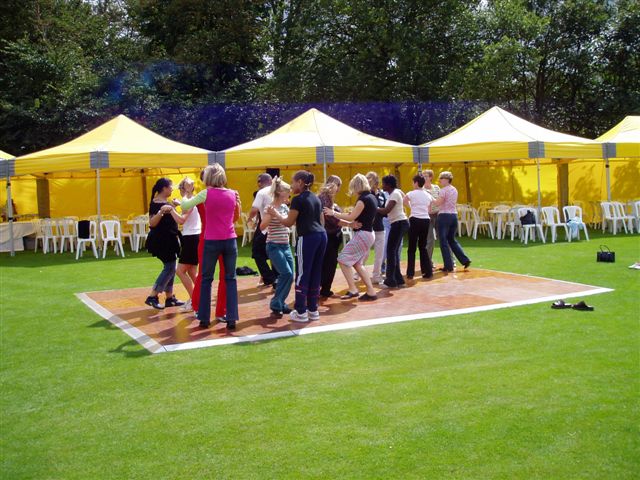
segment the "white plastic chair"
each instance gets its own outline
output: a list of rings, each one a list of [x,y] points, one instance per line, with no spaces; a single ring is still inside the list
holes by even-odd
[[[507,228],[511,229],[510,230],[510,237],[511,241],[514,241],[514,237],[520,235],[520,231],[521,227],[520,220],[518,215],[519,209],[517,208],[511,208],[506,214],[506,222],[503,224],[504,230],[502,238],[506,237]]]
[[[521,228],[521,242],[524,242],[525,245],[528,244],[529,237],[531,233],[531,240],[535,242],[535,236],[536,232],[538,232],[543,243],[546,243],[544,233],[540,224],[538,214],[536,209],[532,208],[518,208],[518,217],[520,218],[526,214],[529,211],[533,212],[535,219],[535,224],[523,224],[520,220]]]
[[[98,258],[96,243],[97,229],[95,221],[84,220],[80,222],[76,222],[76,261],[82,256],[88,243],[91,247],[95,258]],[[80,230],[85,228],[81,222],[88,222],[89,231],[87,236],[81,235]]]
[[[477,233],[479,228],[484,231],[488,231],[492,239],[494,239],[494,231],[492,223],[490,221],[482,220],[478,212],[475,208],[471,208],[471,213],[473,221],[473,239],[475,240],[477,237]],[[481,227],[485,227],[484,229]]]
[[[131,243],[132,249],[137,253],[147,240],[149,232],[149,221],[147,216],[144,215],[136,217],[132,221],[132,230]]]
[[[242,246],[244,247],[247,243],[251,243],[256,230],[256,226],[249,226],[249,222],[248,215],[243,211],[240,216],[241,218],[243,230],[243,235]]]
[[[627,227],[624,219],[619,216],[614,206],[613,202],[601,202],[602,218],[602,232],[604,233],[607,228],[611,227],[611,232],[615,235],[617,234],[618,226],[619,222],[627,233],[628,233]]]
[[[613,206],[615,213],[617,217],[623,219],[623,224],[626,233],[633,233],[634,218],[633,215],[627,213],[625,208],[625,204],[621,202],[611,202]]]
[[[49,218],[50,219],[44,219],[41,221],[41,225],[43,237],[42,241],[43,245],[43,253],[46,254],[49,252],[49,248],[50,242],[53,246],[54,253],[57,253],[57,249],[58,237],[55,231],[55,221]]]
[[[463,204],[457,204],[456,207],[458,214],[458,236],[464,236],[464,229],[466,229],[467,236],[471,236],[473,228],[473,219],[470,206]]]
[[[42,226],[42,221],[38,219],[32,221],[32,223],[34,227],[35,233],[34,253],[35,252],[37,252],[38,246],[38,242],[40,242],[42,246],[42,247],[44,251],[44,234]]]
[[[566,206],[562,208],[566,225],[573,220],[578,226],[578,240],[580,237],[580,230],[583,230],[585,235],[586,240],[589,241],[587,226],[583,220],[583,214],[582,209],[578,206]],[[570,227],[567,225],[567,227],[567,238],[570,243],[572,239],[571,236]]]
[[[632,214],[633,215],[636,226],[636,232],[640,234],[640,201],[634,201],[636,202],[631,202]]]
[[[100,229],[103,245],[103,253],[102,258],[105,258],[108,244],[110,242],[114,242],[114,249],[118,255],[118,248],[123,258],[125,256],[122,244],[122,241],[120,229],[120,222],[115,220],[108,220],[100,222]]]
[[[344,226],[346,227],[341,227],[341,231],[343,238],[343,244],[346,245],[353,237],[353,231],[351,227],[348,227]]]
[[[70,218],[61,218],[57,220],[57,226],[59,234],[60,246],[60,253],[64,253],[66,244],[68,242],[71,253],[75,252],[74,251],[74,241],[76,237],[76,232],[73,230],[77,222]]]
[[[547,229],[551,229],[551,239],[552,243],[555,243],[557,238],[557,228],[562,227],[564,228],[567,241],[569,241],[570,237],[568,228],[566,224],[561,222],[559,210],[556,207],[551,206],[547,207],[542,207],[543,223],[545,235],[546,236]]]

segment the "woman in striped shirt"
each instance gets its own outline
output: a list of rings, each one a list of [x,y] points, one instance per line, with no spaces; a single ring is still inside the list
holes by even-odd
[[[270,303],[270,307],[274,315],[280,317],[284,314],[289,314],[292,310],[285,304],[293,282],[294,262],[289,245],[289,238],[290,230],[274,215],[272,208],[266,208],[260,226],[261,231],[267,230],[266,249],[268,257],[278,273],[275,294]],[[286,204],[292,187],[277,176],[273,181],[271,187],[271,195],[273,199],[271,207],[284,218],[288,216],[289,209]]]

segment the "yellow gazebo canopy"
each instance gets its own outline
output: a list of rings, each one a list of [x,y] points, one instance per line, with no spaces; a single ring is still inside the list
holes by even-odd
[[[640,116],[627,116],[622,121],[595,140],[604,144],[605,153],[608,158],[625,158],[640,157]]]
[[[209,158],[213,158],[213,152],[174,141],[166,138],[146,128],[123,115],[119,115],[111,120],[71,141],[55,147],[19,157],[15,161],[10,175],[38,174],[115,168],[119,169],[180,168],[194,168],[207,166]]]
[[[595,141],[550,130],[527,121],[498,107],[493,107],[453,132],[445,136],[421,146],[421,162],[426,163],[440,163],[558,158],[568,159],[573,158],[602,158],[602,146]]]
[[[0,159],[10,159],[14,158],[14,156],[1,150],[0,151]]]
[[[369,135],[338,121],[316,109],[312,108],[269,134],[249,142],[228,149],[218,153],[218,160],[225,164],[227,169],[240,168],[252,168],[281,167],[298,165],[368,163],[404,163],[417,161],[417,147]]]

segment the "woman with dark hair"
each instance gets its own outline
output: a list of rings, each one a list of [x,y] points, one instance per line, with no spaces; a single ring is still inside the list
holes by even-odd
[[[402,238],[409,228],[409,223],[403,209],[403,200],[404,194],[397,186],[397,178],[392,175],[388,175],[382,178],[382,189],[389,194],[389,198],[385,207],[377,210],[381,215],[387,215],[390,223],[390,229],[386,252],[387,264],[385,282],[380,286],[383,288],[392,288],[403,287],[405,283],[400,267],[400,261]]]
[[[226,290],[227,330],[235,330],[238,319],[238,301],[236,272],[237,246],[234,220],[240,209],[239,196],[237,192],[226,188],[227,180],[225,170],[216,163],[205,168],[203,178],[207,189],[201,191],[194,197],[181,203],[184,209],[189,209],[201,203],[205,203],[206,218],[202,282],[197,317],[200,321],[200,327],[206,328],[210,327],[211,299],[211,287],[218,257],[222,254],[225,270],[224,279]]]
[[[324,225],[327,235],[327,245],[322,266],[321,285],[320,296],[328,298],[333,295],[331,288],[336,272],[339,250],[342,243],[342,235],[340,221],[335,217],[325,214],[324,217]],[[339,212],[342,210],[335,204],[335,197],[341,186],[342,182],[339,176],[332,175],[327,178],[325,183],[321,188],[318,197],[322,204],[323,208],[327,208]]]
[[[324,221],[321,202],[311,190],[314,180],[314,175],[310,172],[302,170],[293,175],[292,190],[297,196],[292,199],[289,213],[286,217],[281,215],[273,206],[268,206],[268,213],[279,220],[285,226],[289,227],[295,224],[298,237],[296,250],[297,264],[297,273],[295,281],[295,308],[290,315],[292,321],[301,322],[307,322],[311,320],[319,320],[318,303],[320,291],[322,264],[327,243],[327,236],[323,225]]]
[[[167,178],[160,178],[155,184],[152,189],[149,211],[149,221],[150,231],[146,243],[147,250],[163,263],[163,269],[157,278],[151,291],[144,303],[156,309],[162,309],[166,307],[181,306],[185,303],[177,300],[173,292],[174,279],[176,272],[176,260],[181,250],[180,234],[177,222],[184,222],[181,216],[176,213],[172,205],[168,200],[172,193],[173,189],[171,180]],[[166,293],[164,307],[160,304],[158,295],[162,292]]]
[[[458,226],[458,220],[456,206],[458,195],[457,189],[452,185],[453,177],[452,173],[448,171],[442,171],[439,176],[440,189],[439,196],[433,204],[439,208],[437,229],[440,247],[444,263],[443,272],[453,272],[454,268],[451,251],[463,265],[465,270],[470,266],[471,261],[465,254],[462,248],[455,237]]]
[[[419,174],[413,177],[414,190],[408,192],[404,198],[404,205],[410,207],[411,211],[409,220],[408,251],[407,272],[406,274],[408,279],[413,279],[415,272],[415,267],[416,247],[418,248],[420,256],[420,263],[421,273],[423,278],[431,278],[433,275],[433,269],[431,261],[427,251],[427,244],[430,221],[429,210],[432,200],[431,195],[423,189],[426,180]]]

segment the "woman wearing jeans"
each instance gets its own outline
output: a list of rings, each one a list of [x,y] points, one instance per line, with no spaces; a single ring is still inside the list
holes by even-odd
[[[177,221],[181,223],[184,221],[181,216],[177,214],[169,201],[173,189],[171,180],[167,178],[160,178],[152,188],[152,198],[149,209],[149,222],[150,230],[146,245],[148,251],[163,263],[163,270],[157,278],[151,291],[144,304],[160,310],[166,307],[181,306],[185,303],[177,300],[173,293],[174,278],[176,273],[176,261],[181,249],[180,234]],[[158,296],[160,292],[165,292],[165,306],[161,305]]]
[[[465,270],[469,267],[471,261],[465,254],[462,248],[455,238],[458,225],[458,220],[456,206],[458,195],[457,189],[452,185],[453,176],[451,172],[447,171],[442,171],[439,176],[440,190],[439,197],[432,203],[439,208],[437,229],[444,266],[441,271],[448,272],[453,272],[454,269],[451,251],[464,266]]]
[[[218,257],[222,255],[225,270],[224,279],[227,294],[226,303],[227,310],[226,321],[228,330],[234,330],[238,319],[238,300],[236,275],[237,246],[234,219],[241,207],[238,192],[225,188],[227,180],[225,170],[216,163],[205,168],[203,176],[203,181],[208,188],[200,192],[194,197],[181,203],[182,209],[189,209],[204,202],[206,213],[205,240],[203,254],[203,272],[200,298],[197,317],[200,321],[200,326],[207,329],[210,325],[211,295],[211,286]]]
[[[267,230],[266,243],[266,249],[268,257],[278,273],[275,293],[270,303],[270,307],[274,315],[280,317],[284,314],[291,314],[291,309],[286,305],[286,300],[290,292],[293,281],[294,261],[289,244],[290,229],[285,226],[274,216],[270,213],[270,209],[265,209],[259,228],[263,231]],[[270,205],[283,217],[288,216],[289,209],[285,203],[289,198],[291,187],[277,176],[272,182],[271,191],[273,201]]]
[[[400,270],[400,258],[402,242],[403,237],[409,228],[409,223],[403,209],[403,192],[397,188],[397,178],[392,175],[388,175],[382,178],[382,189],[389,194],[389,198],[385,207],[377,210],[381,215],[387,215],[390,223],[390,230],[388,239],[386,256],[387,260],[386,277],[384,282],[381,288],[395,288],[405,286],[405,281]]]

